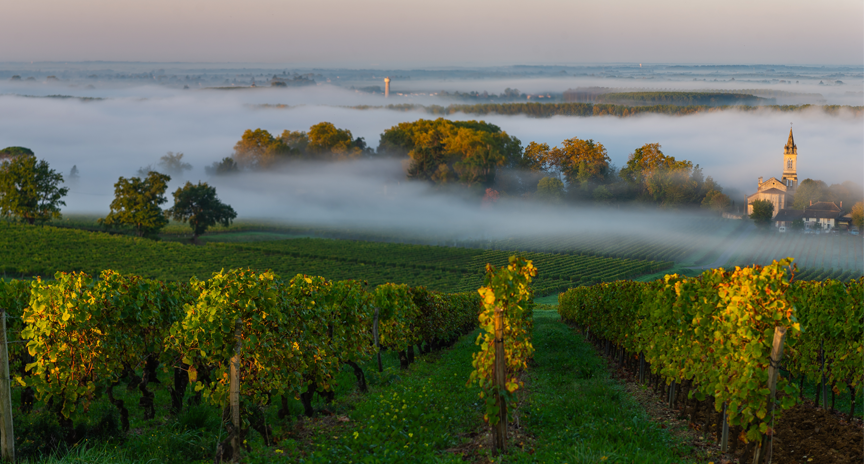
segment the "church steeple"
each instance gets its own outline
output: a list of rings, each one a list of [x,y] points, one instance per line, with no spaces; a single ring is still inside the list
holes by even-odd
[[[792,129],[790,126],[790,131],[787,143],[784,148],[785,148],[785,153],[787,154],[791,154],[793,153],[797,155],[797,147],[794,142],[793,131],[792,133]]]
[[[784,163],[782,181],[791,189],[795,189],[797,186],[797,146],[795,145],[792,130],[790,127],[789,137],[784,148]]]

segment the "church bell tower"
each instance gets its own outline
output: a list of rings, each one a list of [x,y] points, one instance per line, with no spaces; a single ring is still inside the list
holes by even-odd
[[[797,146],[795,145],[793,135],[791,127],[787,143],[784,148],[784,164],[782,180],[787,187],[794,190],[797,186],[798,182],[797,171]]]

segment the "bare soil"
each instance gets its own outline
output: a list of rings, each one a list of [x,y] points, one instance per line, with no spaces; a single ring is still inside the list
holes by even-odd
[[[847,415],[815,407],[812,402],[806,401],[786,411],[778,418],[774,437],[772,462],[788,464],[833,464],[864,463],[864,427],[858,418],[848,422]],[[669,408],[666,399],[666,387],[658,396],[652,388],[638,383],[633,372],[621,368],[613,361],[609,361],[608,366],[611,374],[625,384],[627,390],[644,408],[655,423],[692,446],[696,454],[718,464],[747,464],[751,462],[754,443],[745,443],[743,434],[736,437],[737,430],[730,430],[730,452],[721,453],[719,444],[720,414],[705,415],[706,408],[689,408],[681,405],[675,409]],[[598,353],[601,357],[604,353],[598,349]]]

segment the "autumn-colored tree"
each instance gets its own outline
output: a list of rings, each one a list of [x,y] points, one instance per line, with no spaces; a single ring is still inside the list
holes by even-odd
[[[851,212],[852,220],[852,224],[860,230],[864,230],[864,202],[857,202],[853,207]]]
[[[322,122],[311,127],[308,133],[308,143],[306,146],[306,152],[312,155],[318,155],[318,156],[331,154],[338,158],[343,159],[357,158],[363,154],[363,150],[356,145],[350,130],[337,128],[332,123],[326,122]]]
[[[522,168],[532,171],[549,171],[552,167],[549,155],[550,148],[548,144],[542,143],[530,142],[526,147],[523,154]]]
[[[233,157],[241,167],[261,169],[271,167],[281,160],[285,159],[296,152],[286,145],[281,138],[275,138],[267,131],[259,128],[255,130],[246,130],[237,144],[235,144]]]
[[[561,149],[557,146],[550,151],[551,164],[560,171],[571,185],[578,185],[584,188],[603,183],[606,179],[610,166],[610,161],[605,148],[602,144],[591,139],[585,140],[577,138],[563,140]]]
[[[487,188],[484,196],[481,203],[481,207],[489,207],[498,201],[500,197],[499,192],[491,188]]]
[[[519,167],[522,162],[521,142],[501,131],[499,127],[480,121],[451,121],[440,118],[436,120],[420,120],[409,123],[402,123],[387,130],[382,134],[378,149],[379,154],[394,156],[409,156],[411,160],[407,173],[409,178],[432,181],[437,183],[449,182],[457,175],[460,182],[470,185],[477,184],[492,185],[497,169],[501,167]]]
[[[620,173],[620,177],[629,183],[639,188],[644,185],[648,176],[653,173],[659,171],[669,171],[683,169],[689,170],[693,168],[692,162],[684,160],[678,161],[673,157],[662,154],[660,143],[649,143],[635,150],[630,156],[627,163]]]

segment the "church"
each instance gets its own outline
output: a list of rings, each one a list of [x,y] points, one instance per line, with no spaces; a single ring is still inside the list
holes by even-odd
[[[797,147],[794,142],[792,130],[791,127],[787,143],[784,148],[783,171],[782,177],[779,181],[774,176],[763,182],[763,178],[759,176],[757,191],[756,193],[747,197],[747,215],[752,214],[752,203],[757,200],[768,200],[774,205],[773,214],[776,217],[781,210],[791,207],[791,202],[798,184],[797,169]]]

